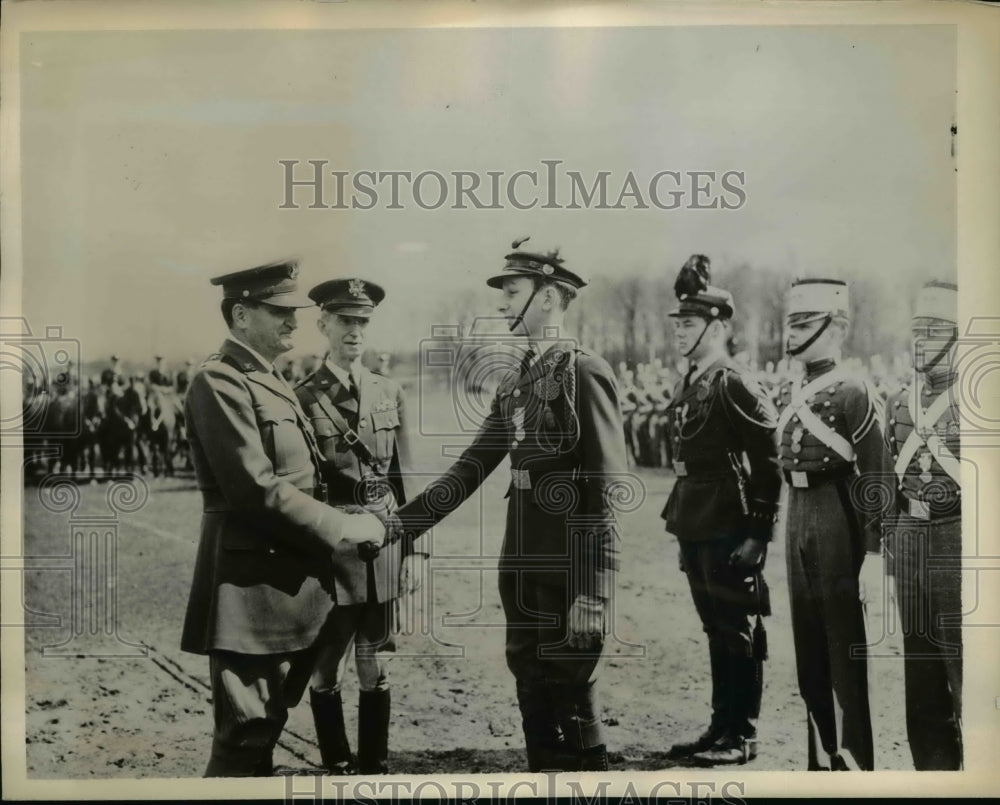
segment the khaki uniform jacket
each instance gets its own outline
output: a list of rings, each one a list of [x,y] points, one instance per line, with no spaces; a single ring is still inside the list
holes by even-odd
[[[358,379],[359,404],[357,423],[350,422],[361,441],[376,458],[376,468],[371,468],[362,464],[330,417],[328,408],[338,413],[333,403],[342,384],[325,364],[296,388],[296,394],[314,429],[323,459],[322,472],[330,504],[336,506],[352,504],[363,505],[366,501],[364,478],[376,477],[380,491],[393,495],[392,508],[405,502],[405,493],[402,479],[401,458],[405,458],[404,405],[402,391],[396,382],[361,367]],[[383,547],[371,566],[370,578],[367,564],[358,557],[343,557],[334,567],[334,601],[339,606],[375,601],[383,602],[399,596],[399,574],[402,557],[402,542]]]
[[[333,604],[326,588],[339,553],[357,553],[354,544],[340,542],[348,516],[314,498],[318,455],[312,430],[290,387],[269,371],[249,351],[228,339],[217,353],[206,359],[192,378],[185,404],[192,460],[204,503],[200,540],[182,637],[182,650],[199,653],[222,649],[250,654],[284,653],[311,646]]]

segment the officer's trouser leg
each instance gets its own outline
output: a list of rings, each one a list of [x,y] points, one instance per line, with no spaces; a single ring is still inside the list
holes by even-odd
[[[896,590],[904,639],[907,736],[915,768],[919,770],[956,770],[962,768],[961,706],[962,676],[961,605],[960,522],[937,525],[908,521],[900,526],[895,543]]]
[[[787,555],[791,611],[800,691],[807,706],[810,769],[874,769],[874,751],[868,692],[867,640],[863,608],[859,598],[858,576],[864,551],[853,533],[835,484],[828,484],[809,490],[790,490],[789,501]]]
[[[313,649],[277,655],[250,655],[221,651],[210,652],[210,666],[215,726],[211,758],[205,773],[206,777],[266,776],[271,773],[271,754],[287,718],[288,709],[299,702],[308,679],[315,657]]]

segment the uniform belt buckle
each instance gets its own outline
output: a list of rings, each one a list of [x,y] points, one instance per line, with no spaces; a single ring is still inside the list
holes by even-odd
[[[809,483],[807,472],[801,471],[791,471],[790,473],[791,483],[794,488],[809,488]]]
[[[685,461],[674,461],[673,465],[675,473],[678,477],[684,477],[688,475],[688,472]]]
[[[529,471],[513,468],[511,468],[513,486],[517,489],[522,490],[528,490],[532,489]]]
[[[924,501],[913,499],[908,499],[908,505],[909,515],[914,518],[924,520],[930,520],[930,513],[929,504]]]

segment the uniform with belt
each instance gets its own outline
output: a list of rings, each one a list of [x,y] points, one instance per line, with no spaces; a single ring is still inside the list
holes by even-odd
[[[400,579],[403,542],[386,545],[372,561],[348,560],[337,563],[333,578],[334,609],[328,626],[335,638],[319,658],[310,696],[324,766],[333,774],[351,771],[351,754],[344,727],[341,684],[346,655],[353,640],[360,680],[358,727],[358,772],[363,773],[386,773],[390,708],[390,687],[376,655],[395,651],[393,630]],[[405,499],[400,456],[405,453],[403,393],[397,382],[373,373],[357,361],[348,372],[328,359],[295,389],[314,429],[323,458],[323,477],[331,506],[363,506],[390,515]],[[309,294],[324,312],[368,319],[385,294],[375,283],[353,280],[331,280],[313,288]]]
[[[871,384],[846,369],[831,356],[808,361],[803,378],[781,384],[776,397],[781,466],[789,484],[786,549],[791,614],[799,688],[807,709],[808,769],[873,769],[874,753],[868,692],[865,615],[860,596],[859,575],[866,552],[880,551],[878,522],[863,505],[862,477],[876,477],[881,470],[883,451],[880,430],[880,399]],[[828,280],[806,280],[791,287],[786,314],[791,322],[821,321],[821,331],[836,317],[848,320],[847,284]]]
[[[770,542],[777,512],[780,483],[774,443],[775,411],[766,395],[745,370],[722,353],[703,366],[692,365],[689,373],[676,387],[667,411],[668,458],[678,476],[661,516],[665,519],[666,530],[678,538],[682,563],[708,643],[712,689],[710,726],[699,739],[671,746],[671,756],[691,756],[700,763],[743,763],[755,757],[766,645],[762,617],[770,614],[767,589],[761,567],[749,568],[733,561],[733,553],[747,538]],[[708,259],[701,258],[705,280],[678,293],[679,305],[670,315],[677,318],[703,318],[708,326],[715,320],[727,320],[734,315],[734,302],[728,291],[708,285]],[[676,287],[681,288],[690,267],[686,264]]]
[[[269,775],[272,751],[287,717],[287,709],[299,700],[312,670],[321,629],[332,606],[328,583],[339,555],[356,556],[357,548],[347,538],[349,529],[380,524],[373,517],[347,515],[326,505],[318,471],[320,457],[311,426],[294,394],[267,359],[246,344],[230,337],[195,372],[187,394],[185,414],[190,430],[191,456],[204,503],[200,539],[181,640],[182,650],[210,656],[215,732],[207,776]],[[310,304],[297,296],[295,263],[283,262],[216,278],[212,284],[222,284],[226,298],[284,307],[301,307]]]
[[[519,369],[508,372],[500,383],[489,414],[475,438],[455,464],[398,513],[410,536],[423,533],[468,499],[505,457],[510,456],[512,479],[507,493],[508,507],[498,575],[499,591],[506,618],[506,660],[515,680],[530,770],[553,768],[580,770],[608,768],[593,687],[603,642],[594,647],[574,646],[567,638],[567,625],[576,602],[611,599],[619,552],[619,533],[607,490],[626,472],[625,446],[617,385],[611,367],[602,358],[572,342],[554,341],[536,356],[529,349]],[[586,284],[556,256],[518,252],[508,255],[505,271],[487,282],[498,289],[508,277],[526,277],[565,283],[575,289]]]
[[[962,698],[960,416],[958,406],[958,380],[950,351],[957,337],[957,285],[934,281],[921,290],[913,319],[917,370],[913,383],[889,397],[885,433],[888,456],[887,473],[896,480],[892,512],[886,523],[887,547],[896,584],[904,641],[907,736],[916,770],[953,770],[962,768],[961,702]]]

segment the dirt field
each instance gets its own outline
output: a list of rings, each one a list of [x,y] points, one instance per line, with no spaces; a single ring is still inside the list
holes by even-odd
[[[29,778],[200,777],[208,755],[211,726],[207,658],[179,652],[179,637],[197,543],[201,499],[192,478],[148,481],[148,500],[134,511],[121,513],[117,522],[117,570],[111,595],[118,612],[91,604],[100,599],[78,585],[74,606],[69,559],[71,527],[93,530],[86,517],[109,517],[108,484],[83,485],[75,512],[54,512],[49,495],[32,486],[25,494],[25,553],[49,568],[25,571],[27,622],[38,623],[46,614],[61,616],[61,625],[38,625],[26,628],[27,764]],[[435,531],[423,588],[406,612],[397,656],[390,663],[394,721],[390,741],[390,765],[396,773],[523,771],[524,761],[513,683],[503,659],[503,621],[495,580],[495,555],[500,547],[508,472],[502,466],[475,497]],[[677,561],[677,547],[658,518],[673,481],[669,474],[641,471],[646,500],[625,518],[617,609],[599,686],[613,769],[653,770],[673,766],[664,753],[673,740],[699,732],[708,717],[707,648]],[[775,612],[768,622],[770,651],[760,723],[760,754],[752,769],[803,769],[806,761],[805,711],[796,686],[782,540],[771,548],[767,570]],[[911,769],[903,722],[903,687],[899,634],[883,637],[870,670],[878,769]],[[293,711],[274,758],[278,765],[304,772],[320,763],[306,702]],[[421,467],[434,474],[448,464],[440,448],[463,439],[428,436],[414,440]],[[437,420],[436,433],[443,431],[445,395],[435,395],[413,424]],[[94,615],[116,624],[119,640],[86,634]],[[347,680],[348,730],[354,732],[356,679]],[[46,653],[70,638],[73,614],[83,618],[79,641]],[[883,620],[877,611],[870,616],[871,635],[883,634]]]

